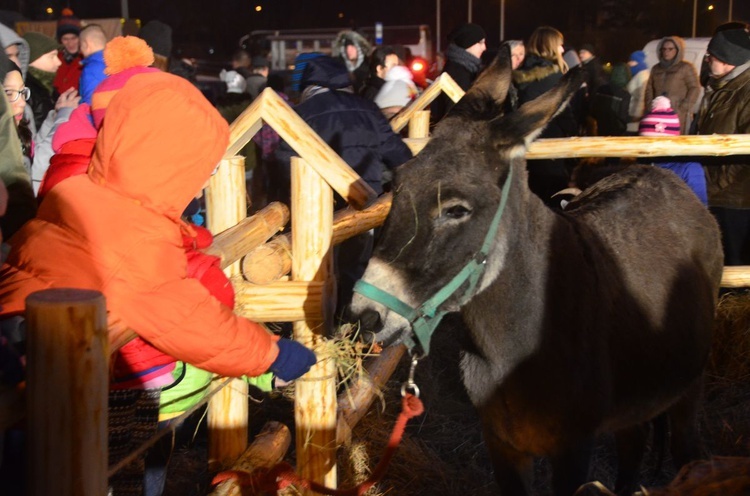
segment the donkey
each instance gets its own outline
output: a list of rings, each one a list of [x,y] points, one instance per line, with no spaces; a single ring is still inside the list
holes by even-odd
[[[423,152],[397,170],[391,211],[350,307],[350,315],[373,333],[372,339],[387,345],[403,342],[428,351],[431,318],[460,310],[470,343],[460,361],[464,385],[481,419],[483,434],[502,495],[524,495],[530,490],[534,456],[547,456],[551,459],[553,491],[559,495],[570,495],[588,479],[590,451],[597,434],[614,432],[619,462],[615,491],[626,493],[635,487],[651,419],[664,414],[671,423],[674,462],[680,464],[700,456],[696,416],[723,264],[719,230],[712,216],[678,176],[659,168],[635,165],[597,183],[574,199],[561,213],[549,209],[528,189],[525,150],[582,84],[581,71],[571,70],[552,90],[512,112],[503,114],[511,73],[508,54],[502,52],[437,128]]]

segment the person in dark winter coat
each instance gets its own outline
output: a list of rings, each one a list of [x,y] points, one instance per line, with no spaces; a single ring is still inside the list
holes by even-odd
[[[367,57],[371,50],[371,46],[367,39],[358,32],[350,30],[340,32],[337,36],[332,48],[332,52],[334,56],[343,62],[347,68],[354,91],[359,94],[362,90],[368,77],[369,69],[367,61]]]
[[[597,136],[624,136],[627,131],[627,125],[629,118],[630,93],[625,88],[629,79],[630,73],[629,67],[624,62],[613,67],[609,83],[602,84],[591,98],[590,109],[590,115],[597,123]]]
[[[519,105],[535,99],[551,89],[569,68],[562,58],[564,36],[556,29],[545,25],[535,29],[527,42],[525,59],[521,67],[513,72],[513,80],[518,89]],[[527,166],[529,173],[529,185],[531,190],[550,206],[559,206],[550,197],[568,186],[570,175],[563,159],[529,161]],[[566,106],[549,124],[541,134],[541,138],[557,138],[577,135],[578,124],[570,106]]]
[[[353,93],[347,69],[340,61],[326,56],[321,56],[308,61],[302,76],[302,92],[301,99],[295,110],[316,133],[379,194],[383,192],[384,173],[386,169],[393,169],[412,158],[412,154],[399,135],[395,133],[377,105]],[[335,258],[338,281],[338,308],[342,310],[351,298],[354,282],[361,277],[372,250],[373,233],[364,233],[341,244]],[[275,153],[281,170],[285,198],[280,199],[288,204],[290,181],[290,159],[295,154],[288,142],[282,141]]]
[[[446,62],[443,72],[449,74],[458,85],[465,91],[469,89],[477,77],[481,69],[481,56],[486,50],[486,33],[479,25],[468,23],[457,27],[449,36],[449,44],[445,54]],[[431,108],[431,121],[438,122],[452,108],[453,103],[446,95],[441,94],[434,102]]]
[[[582,45],[578,52],[581,63],[586,72],[586,77],[585,81],[587,86],[587,92],[589,96],[589,102],[596,93],[599,87],[607,83],[607,79],[602,64],[597,56],[593,45],[587,43]]]
[[[383,170],[395,168],[411,158],[412,154],[399,135],[392,130],[379,108],[373,103],[353,93],[345,66],[339,61],[325,55],[307,62],[302,78],[302,96],[295,110],[312,128],[329,145],[379,194],[383,192]],[[287,142],[282,142],[277,152],[277,157],[285,170],[285,180],[290,179],[289,166],[291,156],[296,155]]]
[[[55,102],[52,97],[53,88],[52,84],[57,70],[61,63],[58,57],[58,45],[55,40],[43,34],[35,32],[27,32],[22,36],[28,43],[30,49],[29,68],[25,81],[26,85],[31,91],[30,105],[32,108],[37,128],[41,126],[50,110],[54,110]]]
[[[750,134],[750,46],[750,36],[744,28],[717,32],[712,38],[707,48],[710,77],[701,105],[697,125],[698,134]],[[745,157],[725,157],[720,160],[704,162],[707,184],[709,207],[719,223],[721,229],[726,265],[750,265],[750,167]]]

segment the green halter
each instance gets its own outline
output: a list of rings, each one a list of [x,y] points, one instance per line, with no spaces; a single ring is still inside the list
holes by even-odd
[[[467,280],[469,284],[460,301],[460,305],[465,304],[473,294],[476,287],[486,267],[486,261],[491,246],[496,236],[500,221],[507,202],[512,174],[511,167],[503,186],[499,205],[480,250],[463,268],[457,275],[430,298],[417,308],[412,307],[390,294],[362,280],[358,280],[354,286],[354,291],[370,299],[383,305],[405,318],[409,322],[416,337],[417,343],[410,337],[404,342],[411,352],[418,343],[421,347],[423,356],[428,355],[431,336],[442,319],[448,311],[440,308],[444,302],[450,298]]]

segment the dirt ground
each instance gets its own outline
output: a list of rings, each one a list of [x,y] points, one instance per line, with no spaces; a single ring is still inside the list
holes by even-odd
[[[432,354],[418,365],[416,376],[426,413],[409,422],[404,439],[384,478],[368,495],[416,495],[451,496],[462,494],[481,496],[498,494],[489,459],[482,441],[477,416],[464,391],[458,369],[458,346],[451,332],[452,322],[446,322],[435,335]],[[707,374],[705,398],[701,415],[701,429],[705,458],[718,455],[750,457],[750,292],[722,302],[716,326],[714,344]],[[399,410],[399,390],[408,373],[408,364],[405,357],[384,392],[385,408],[374,406],[355,429],[352,445],[341,449],[339,459],[340,487],[348,487],[364,479],[379,460]],[[203,428],[190,447],[178,449],[171,463],[166,496],[201,496],[209,493],[210,475],[206,467],[205,432]],[[257,433],[266,418],[275,418],[293,427],[291,404],[285,397],[267,397],[261,405],[253,402],[254,420],[251,430]],[[668,456],[657,473],[657,453],[649,451],[643,461],[641,485],[652,488],[664,486],[676,476],[676,470]],[[611,487],[614,481],[614,457],[611,439],[600,440],[592,461],[592,478]],[[549,495],[549,465],[542,460],[536,464],[535,493],[540,496]],[[294,464],[293,448],[286,459]],[[293,490],[283,494],[296,494]]]

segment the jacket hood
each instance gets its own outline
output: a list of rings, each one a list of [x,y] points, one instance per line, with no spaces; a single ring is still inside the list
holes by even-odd
[[[557,64],[551,61],[533,54],[527,54],[520,69],[512,71],[512,78],[515,84],[524,84],[542,80],[552,74],[561,72]]]
[[[177,220],[190,201],[200,190],[224,154],[228,143],[228,124],[198,90],[187,80],[170,74],[159,72],[134,75],[113,98],[107,110],[107,115],[98,137],[88,175],[93,182],[131,199],[156,212]]]
[[[20,66],[24,79],[25,80],[30,60],[30,49],[27,41],[20,36],[12,29],[0,23],[0,43],[4,49],[9,46],[14,44],[19,45],[19,58]]]
[[[683,60],[685,51],[685,43],[682,37],[676,36],[667,36],[660,41],[657,46],[657,54],[660,64],[664,65],[664,59],[662,58],[661,51],[663,44],[668,41],[672,41],[677,48],[677,53],[674,59],[670,63],[665,66],[666,67],[672,66]]]
[[[304,88],[308,86],[319,86],[331,89],[339,89],[351,86],[352,82],[349,76],[348,70],[342,61],[331,57],[321,56],[308,61],[304,70],[301,80],[301,87]]]
[[[337,36],[332,47],[332,54],[339,57],[344,60],[348,71],[353,71],[362,66],[371,50],[371,44],[366,38],[356,31],[342,31]],[[346,54],[346,45],[352,44],[357,48],[358,54],[356,62],[349,61]]]
[[[341,53],[341,51],[348,43],[352,43],[358,47],[366,57],[372,48],[371,44],[363,35],[356,31],[350,30],[346,30],[338,33],[332,47],[332,53],[337,54]]]

